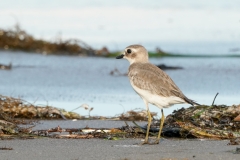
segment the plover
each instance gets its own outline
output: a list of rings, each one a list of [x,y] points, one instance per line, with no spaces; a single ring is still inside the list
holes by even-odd
[[[186,97],[169,76],[163,71],[156,66],[150,63],[148,59],[148,52],[143,46],[139,45],[131,45],[125,48],[124,53],[116,57],[116,59],[126,58],[130,62],[130,66],[128,72],[128,76],[131,84],[133,88],[136,92],[143,100],[146,106],[147,111],[148,115],[148,125],[145,139],[142,144],[147,144],[148,143],[150,125],[151,123],[151,116],[148,104],[150,103],[156,106],[161,109],[162,117],[161,119],[159,132],[155,142],[152,144],[158,144],[160,139],[161,134],[164,121],[164,115],[163,108],[168,108],[175,104],[186,103],[193,105],[199,105],[199,104],[190,99]]]

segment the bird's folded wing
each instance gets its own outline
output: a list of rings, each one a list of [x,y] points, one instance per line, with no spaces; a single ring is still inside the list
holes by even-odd
[[[181,91],[167,74],[158,68],[154,66],[148,65],[147,67],[141,66],[136,67],[138,68],[132,68],[132,70],[130,70],[128,75],[133,85],[137,86],[137,87],[155,94],[166,97],[171,96],[181,97],[181,98],[185,97]]]

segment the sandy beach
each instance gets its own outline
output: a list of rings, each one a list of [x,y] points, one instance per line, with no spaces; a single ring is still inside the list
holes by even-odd
[[[188,139],[180,139],[162,138],[162,139],[159,145],[139,145],[142,139],[124,139],[116,140],[94,139],[57,139],[44,137],[35,139],[21,140],[17,139],[13,140],[0,140],[0,147],[14,148],[11,150],[0,150],[1,160],[10,160],[14,159],[23,160],[31,159],[40,160],[42,159],[51,160],[55,159],[62,160],[100,159],[133,160],[139,159],[140,160],[148,159],[155,160],[189,160],[193,159],[200,160],[205,159],[218,160],[222,159],[235,160],[239,159],[240,154],[234,154],[238,145],[227,145],[230,140],[210,140]],[[73,121],[63,121],[60,120],[56,121],[42,121],[32,130],[47,129],[60,125],[63,129],[65,127],[72,128],[89,126],[90,127],[106,127],[110,128],[115,127],[120,127],[124,125],[124,122],[120,121],[101,121],[97,120]],[[145,124],[145,121],[138,124]]]
[[[239,27],[240,7],[239,0],[223,1],[215,0],[209,1],[175,0],[171,1],[167,0],[139,1],[135,0],[121,1],[103,0],[99,1],[69,0],[52,1],[46,0],[30,0],[22,1],[7,0],[1,1],[0,12],[0,160],[133,160],[240,160],[240,62],[240,31]],[[141,145],[148,136],[157,135],[157,130],[162,136],[158,145]],[[146,128],[147,120],[152,118],[153,123]],[[156,137],[150,137],[150,142],[154,141]],[[162,123],[158,124],[160,118]],[[127,60],[118,60],[123,58]]]

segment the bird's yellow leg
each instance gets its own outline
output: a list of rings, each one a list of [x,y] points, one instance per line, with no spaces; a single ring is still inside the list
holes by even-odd
[[[155,144],[159,144],[159,142],[162,130],[165,118],[164,115],[163,109],[161,109],[162,116],[160,124],[159,132],[156,140],[154,143]]]
[[[148,144],[149,142],[148,143],[149,133],[150,127],[152,119],[149,109],[147,107],[148,121],[147,131],[145,139],[143,143],[140,144],[144,145],[142,144]]]

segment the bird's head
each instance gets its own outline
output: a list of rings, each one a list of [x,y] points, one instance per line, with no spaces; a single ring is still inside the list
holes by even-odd
[[[120,59],[123,58],[127,59],[130,63],[131,64],[132,64],[136,62],[147,63],[148,61],[148,51],[141,45],[131,45],[127,47],[126,47],[123,54],[120,55],[116,57],[116,59]]]

